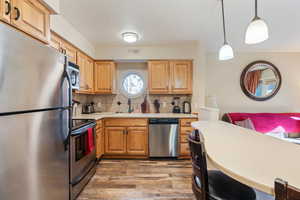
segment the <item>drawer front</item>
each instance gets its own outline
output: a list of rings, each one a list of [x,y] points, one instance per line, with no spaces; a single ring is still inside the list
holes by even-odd
[[[143,127],[148,125],[148,121],[147,119],[137,118],[126,118],[122,119],[121,118],[117,119],[106,119],[105,122],[105,126],[116,127]]]
[[[189,136],[187,135],[180,135],[180,143],[188,143],[187,137]]]
[[[180,120],[180,124],[181,126],[190,127],[192,122],[199,120],[196,118],[191,118],[189,119],[182,119]]]
[[[187,143],[184,143],[180,144],[180,152],[182,153],[179,153],[183,156],[189,156],[190,155],[189,144]]]
[[[193,133],[191,132],[195,129],[191,127],[181,127],[180,130],[180,134],[183,135],[189,135],[191,133]]]

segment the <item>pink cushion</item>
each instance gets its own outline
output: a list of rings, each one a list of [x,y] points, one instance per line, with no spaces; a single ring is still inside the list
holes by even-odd
[[[264,133],[267,133],[279,127],[282,127],[285,131],[287,133],[300,133],[300,113],[228,113],[227,115],[231,122],[231,123],[236,124],[236,121],[240,121],[244,120],[248,118],[251,119],[256,131]]]

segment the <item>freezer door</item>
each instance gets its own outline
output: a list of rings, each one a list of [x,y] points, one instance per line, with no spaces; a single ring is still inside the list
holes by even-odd
[[[0,113],[40,109],[44,109],[62,106],[62,89],[61,91],[64,68],[64,56],[53,49],[12,29],[12,28],[4,24],[0,24]]]
[[[65,140],[68,134],[68,111],[53,110],[53,111],[38,112],[16,115],[0,116],[0,161],[0,199],[7,200],[69,200],[69,167],[68,151],[65,147]]]

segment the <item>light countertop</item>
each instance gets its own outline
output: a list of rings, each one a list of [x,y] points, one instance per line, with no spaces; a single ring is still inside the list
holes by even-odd
[[[200,131],[203,135],[207,154],[210,161],[223,172],[228,175],[245,184],[270,194],[274,194],[274,182],[276,178],[280,178],[286,181],[291,185],[297,188],[300,188],[300,172],[299,174],[300,164],[299,158],[300,152],[300,145],[289,142],[262,134],[252,130],[236,126],[225,122],[217,121],[200,121],[192,123],[192,126]]]
[[[196,118],[199,116],[192,114],[183,114],[165,113],[108,113],[102,112],[104,113],[83,114],[73,116],[73,119],[93,119],[97,120],[105,118]]]

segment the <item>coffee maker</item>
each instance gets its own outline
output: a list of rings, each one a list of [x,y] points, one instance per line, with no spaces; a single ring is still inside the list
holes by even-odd
[[[173,100],[172,104],[173,106],[173,111],[171,112],[176,113],[181,113],[181,109],[179,105],[180,105],[180,97],[174,97]]]

